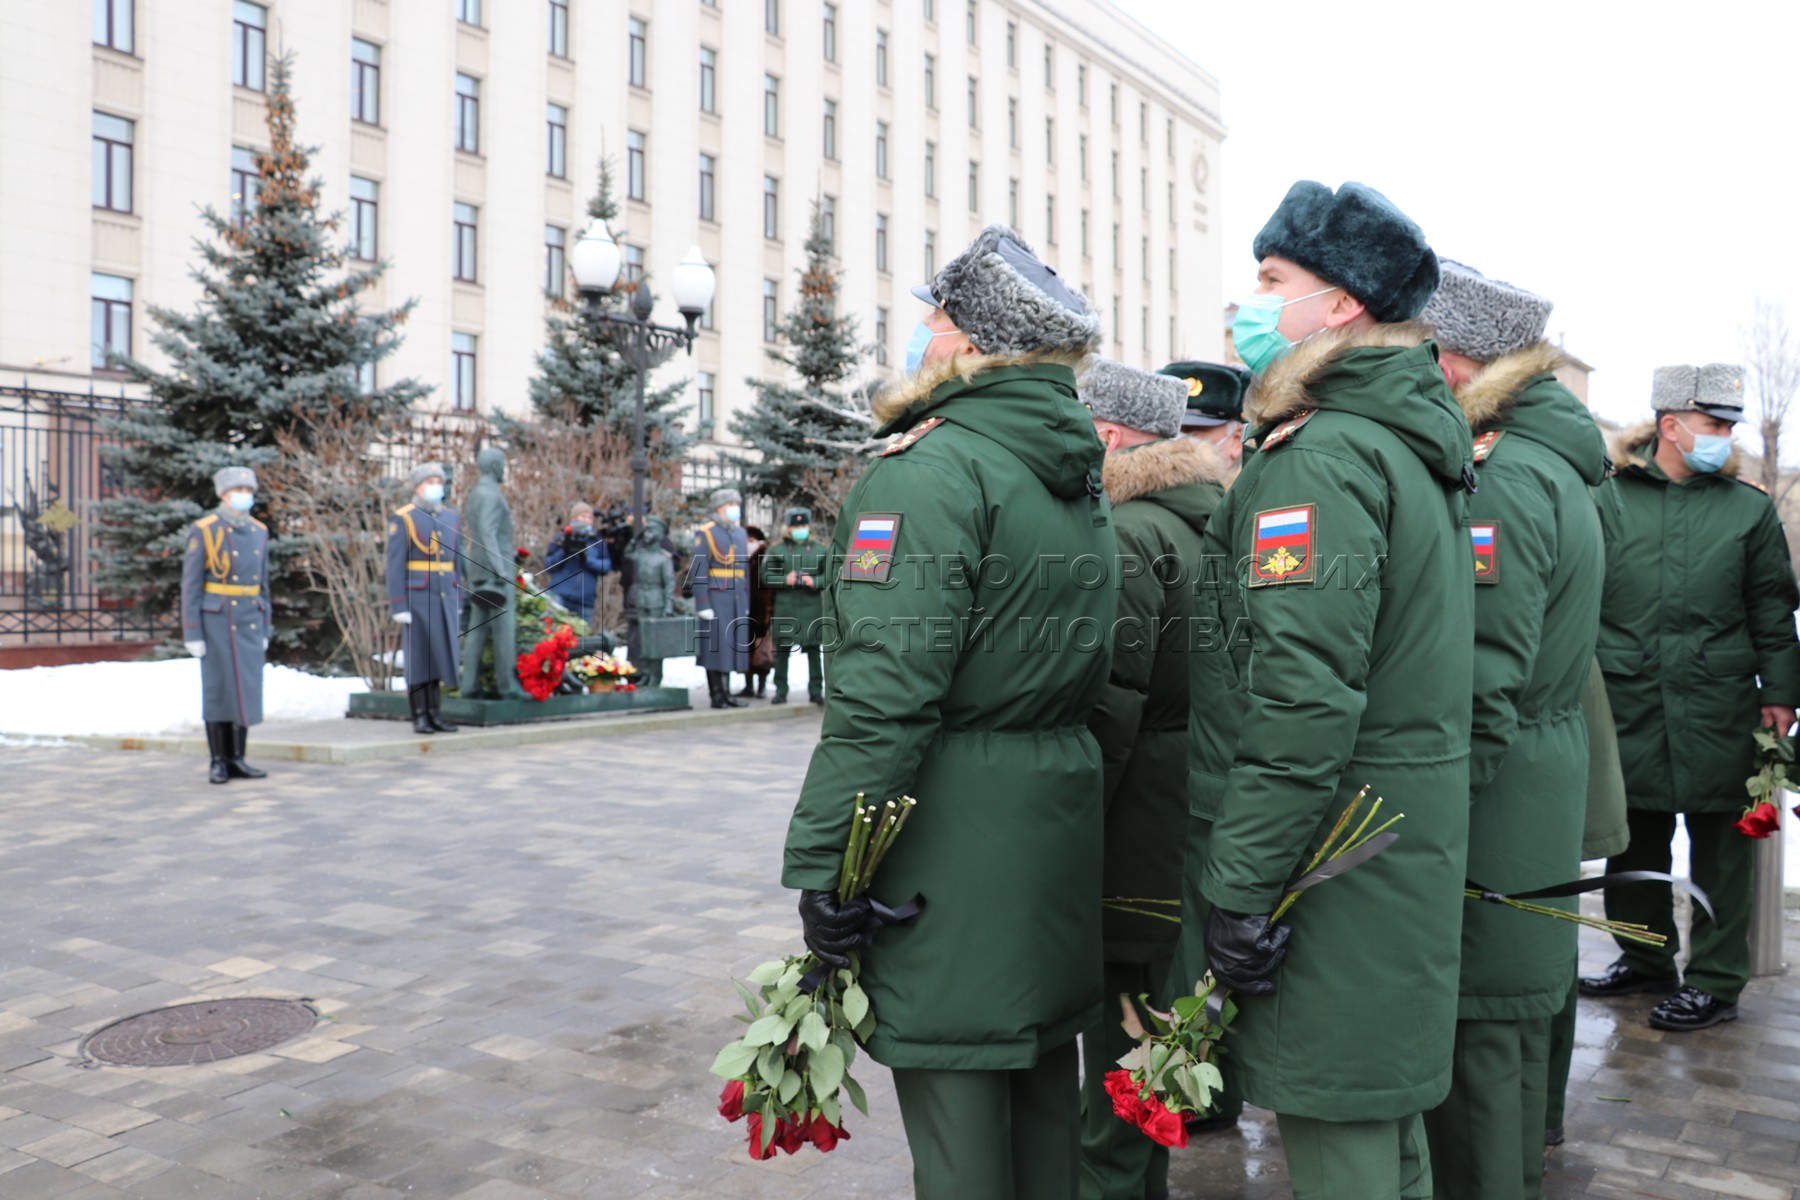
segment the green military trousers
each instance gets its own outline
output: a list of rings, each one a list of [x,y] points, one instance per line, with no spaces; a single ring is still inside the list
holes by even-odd
[[[1428,1200],[1432,1195],[1432,1163],[1422,1118],[1418,1114],[1394,1120],[1337,1122],[1276,1114],[1295,1200]]]
[[[1103,976],[1106,1001],[1102,1020],[1082,1036],[1081,1200],[1143,1200],[1168,1193],[1168,1149],[1151,1140],[1133,1125],[1115,1115],[1110,1099],[1104,1089],[1104,1077],[1135,1044],[1122,1028],[1117,995],[1151,995],[1154,1001],[1170,970],[1170,959],[1164,958],[1148,964],[1105,962]]]
[[[913,1164],[915,1200],[1076,1200],[1080,1150],[1080,1106],[1077,1045],[1072,1041],[1042,1054],[1036,1067],[1017,1070],[894,1069],[892,1074]]]
[[[1443,1103],[1424,1117],[1434,1175],[1433,1195],[1439,1200],[1535,1200],[1541,1196],[1551,1017],[1504,1021],[1459,1020],[1456,1027],[1451,1091]]]
[[[1710,898],[1717,920],[1695,905],[1692,913],[1686,983],[1722,1001],[1735,1004],[1750,975],[1749,927],[1753,892],[1753,840],[1733,828],[1738,816],[1731,813],[1686,813],[1683,818],[1691,845],[1689,877]],[[1671,889],[1667,884],[1634,882],[1605,892],[1606,915],[1612,919],[1640,923],[1669,939],[1662,949],[1622,940],[1620,961],[1645,975],[1675,977],[1680,936],[1674,922]],[[1623,853],[1608,860],[1608,872],[1635,870],[1670,871],[1675,813],[1630,809],[1627,815],[1631,842]]]
[[[785,697],[789,690],[789,663],[792,649],[797,643],[782,636],[778,628],[773,637],[774,665],[774,693],[777,698]],[[821,651],[818,645],[802,646],[807,661],[809,698],[823,699],[823,674],[821,664]]]
[[[1565,1122],[1566,1092],[1572,1065],[1579,996],[1576,976],[1572,976],[1565,1006],[1557,1015],[1551,1018],[1545,1126],[1546,1132],[1561,1128]]]

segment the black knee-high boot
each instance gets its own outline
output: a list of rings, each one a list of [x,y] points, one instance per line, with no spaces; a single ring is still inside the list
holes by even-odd
[[[244,758],[247,740],[247,727],[230,722],[227,726],[231,739],[231,753],[228,758],[227,765],[229,772],[233,777],[254,779],[265,778],[267,772],[249,765]]]

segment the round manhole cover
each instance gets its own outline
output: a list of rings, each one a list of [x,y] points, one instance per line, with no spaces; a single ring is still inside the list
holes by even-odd
[[[318,1019],[315,1009],[299,1001],[263,999],[225,999],[180,1005],[128,1017],[93,1032],[83,1041],[79,1052],[98,1062],[128,1066],[184,1066],[211,1062],[263,1050],[308,1032]]]

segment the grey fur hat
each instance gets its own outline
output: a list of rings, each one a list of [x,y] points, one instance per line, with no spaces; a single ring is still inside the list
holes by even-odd
[[[987,226],[969,247],[945,264],[928,287],[913,288],[914,296],[943,310],[983,353],[1014,356],[1036,351],[1089,352],[1100,339],[1100,319],[1084,297],[1070,287],[1008,226],[998,224]]]
[[[1743,369],[1737,364],[1713,363],[1698,366],[1680,365],[1659,367],[1655,370],[1652,391],[1652,408],[1658,412],[1698,411],[1723,420],[1738,422],[1744,419]]]
[[[1135,368],[1104,358],[1096,358],[1087,365],[1078,382],[1079,398],[1098,419],[1110,421],[1131,429],[1172,438],[1179,432],[1187,404],[1188,388],[1185,381]]]
[[[1515,286],[1485,277],[1481,272],[1452,260],[1442,259],[1440,284],[1419,316],[1434,327],[1438,343],[1444,350],[1487,363],[1541,341],[1554,304],[1545,298]]]
[[[1396,322],[1415,318],[1439,284],[1439,264],[1420,227],[1378,191],[1357,182],[1346,182],[1336,192],[1319,182],[1303,181],[1295,183],[1252,243],[1256,260],[1273,255],[1286,258],[1361,300],[1378,323]]]
[[[742,504],[742,495],[737,489],[727,488],[719,488],[712,493],[709,508],[716,509],[724,505],[732,503]]]
[[[222,496],[229,490],[245,486],[254,490],[259,486],[255,472],[247,467],[232,466],[223,468],[214,473],[213,480],[215,493]]]
[[[415,489],[428,479],[435,477],[442,479],[447,479],[447,473],[443,464],[438,462],[427,462],[415,466],[408,476],[409,487]]]

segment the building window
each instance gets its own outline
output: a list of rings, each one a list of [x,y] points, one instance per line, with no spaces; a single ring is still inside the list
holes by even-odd
[[[928,22],[935,23],[935,5],[934,0],[922,0],[922,8],[924,19]]]
[[[1055,157],[1054,118],[1046,118],[1045,130],[1046,134],[1046,163],[1054,163]]]
[[[1018,200],[1019,186],[1017,178],[1013,178],[1009,180],[1008,199],[1008,224],[1016,229],[1018,225]]]
[[[924,193],[927,198],[935,198],[935,143],[927,141],[924,147],[924,173],[923,177]]]
[[[972,46],[977,44],[978,18],[976,0],[968,0],[966,14],[966,42]]]
[[[109,368],[108,352],[129,355],[132,349],[132,281],[127,278],[93,272],[90,277],[91,309],[91,367]]]
[[[621,277],[625,283],[634,286],[646,277],[646,252],[644,246],[627,243],[622,248],[622,262]]]
[[[547,145],[546,172],[549,176],[561,179],[567,178],[567,131],[568,111],[566,107],[552,103],[547,105]]]
[[[699,105],[702,112],[717,113],[716,98],[717,51],[708,47],[701,47],[699,53],[700,72],[699,87]]]
[[[545,257],[544,288],[547,295],[559,298],[565,293],[567,233],[562,227],[546,224],[544,228]]]
[[[821,195],[819,205],[820,229],[829,252],[836,254],[836,198],[829,195]]]
[[[1173,119],[1169,118],[1166,123],[1166,156],[1173,159],[1175,155],[1175,125]]]
[[[628,81],[632,87],[647,88],[647,23],[641,18],[631,17],[628,22]]]
[[[1147,213],[1151,210],[1148,198],[1148,174],[1147,167],[1140,167],[1140,185],[1141,211]]]
[[[876,32],[876,43],[875,47],[876,61],[876,81],[877,85],[884,88],[889,85],[888,72],[888,31],[879,28]]]
[[[779,211],[779,180],[773,176],[765,175],[763,182],[763,228],[765,239],[779,239],[780,234]]]
[[[1166,185],[1167,193],[1168,221],[1172,225],[1176,222],[1176,207],[1175,184],[1171,179]]]
[[[477,339],[475,335],[458,332],[452,332],[452,408],[459,410],[473,410],[476,404],[476,367]]]
[[[765,135],[772,138],[779,138],[779,94],[780,80],[772,75],[764,75],[764,127]]]
[[[714,373],[702,371],[697,373],[696,379],[697,401],[696,427],[698,435],[704,440],[711,440],[714,436],[716,424],[716,377]]]
[[[1119,123],[1119,87],[1117,83],[1109,85],[1109,109],[1110,121],[1113,127],[1117,128]]]
[[[927,53],[924,57],[924,92],[925,102],[928,109],[935,110],[937,106],[935,84],[936,74],[935,69],[936,63],[935,56]]]
[[[232,81],[236,85],[262,92],[265,86],[267,11],[264,6],[244,0],[233,0],[233,44]]]
[[[1008,146],[1015,150],[1019,148],[1018,129],[1018,102],[1016,98],[1008,98]]]
[[[94,0],[94,18],[93,43],[111,48],[128,54],[133,52],[134,44],[133,12],[134,0]]]
[[[1141,239],[1141,249],[1140,272],[1142,279],[1148,282],[1150,270],[1149,238],[1146,236]]]
[[[548,21],[548,54],[560,58],[568,58],[569,7],[568,0],[549,0]]]
[[[1119,270],[1121,265],[1121,225],[1117,222],[1113,222],[1112,227],[1111,247],[1112,251],[1112,266],[1115,271]]]
[[[967,102],[968,112],[968,124],[971,129],[979,128],[978,115],[978,80],[972,76],[968,80]]]
[[[1055,199],[1053,195],[1046,195],[1046,244],[1055,245],[1057,241],[1056,226]]]
[[[1089,179],[1088,164],[1088,136],[1085,132],[1078,136],[1078,153],[1080,178],[1084,183]]]
[[[875,258],[877,271],[884,274],[890,271],[888,248],[889,217],[886,213],[876,215],[875,236]]]
[[[259,183],[259,174],[255,160],[255,153],[251,149],[233,146],[232,150],[230,200],[230,219],[232,224],[241,227],[245,225],[254,209]],[[353,198],[355,180],[351,182]]]
[[[926,230],[924,234],[923,252],[924,270],[924,276],[928,279],[934,278],[936,273],[936,236],[934,230]]]
[[[1119,199],[1121,195],[1120,178],[1120,154],[1116,150],[1111,153],[1111,181],[1112,195],[1114,199]]]
[[[764,0],[765,6],[765,30],[767,34],[774,36],[780,36],[780,0]]]
[[[380,47],[363,39],[352,38],[351,113],[353,121],[371,125],[380,125]]]
[[[698,213],[699,219],[707,221],[715,221],[716,171],[716,157],[702,152],[699,156],[699,180]]]
[[[92,138],[92,207],[127,213],[133,211],[133,161],[134,121],[95,111],[93,115]]]
[[[349,185],[350,207],[350,257],[365,261],[376,261],[379,256],[378,229],[379,203],[379,185],[374,181],[361,177],[351,176]]]
[[[482,25],[482,0],[456,0],[457,10],[457,19],[463,23],[478,27]]]
[[[888,152],[889,148],[889,127],[886,122],[878,121],[877,125],[875,143],[875,158],[876,170],[878,178],[885,179],[889,178]]]
[[[968,208],[971,213],[979,213],[979,164],[972,160],[969,165],[968,180]]]
[[[1044,50],[1044,84],[1046,88],[1054,87],[1054,44],[1046,43]]]
[[[1077,70],[1077,79],[1078,105],[1084,110],[1087,106],[1087,85],[1088,71],[1085,63],[1079,63]]]
[[[647,135],[640,131],[629,130],[627,136],[627,155],[626,188],[627,198],[641,202],[646,199],[646,183]]]
[[[877,306],[875,318],[875,339],[874,354],[877,364],[885,366],[889,361],[889,309]]]
[[[1016,69],[1017,63],[1017,23],[1009,20],[1006,25],[1006,63],[1009,68]]]
[[[827,98],[823,101],[822,124],[822,146],[823,154],[826,159],[833,160],[837,159],[837,101]]]
[[[825,61],[835,63],[837,59],[837,4],[825,3],[823,7],[822,32],[822,53]]]
[[[477,232],[478,210],[475,206],[457,202],[454,206],[453,276],[456,280],[472,282],[477,281]]]
[[[1081,253],[1084,258],[1090,257],[1091,253],[1089,231],[1089,221],[1090,217],[1089,210],[1083,209],[1080,214],[1080,235]]]
[[[1148,107],[1146,102],[1140,102],[1140,141],[1146,145],[1148,142]]]
[[[456,101],[454,134],[456,149],[470,153],[479,153],[480,82],[468,74],[457,73],[455,80]]]
[[[775,343],[779,337],[778,286],[776,280],[765,278],[762,283],[762,304],[763,338],[766,343]]]

